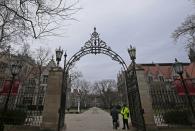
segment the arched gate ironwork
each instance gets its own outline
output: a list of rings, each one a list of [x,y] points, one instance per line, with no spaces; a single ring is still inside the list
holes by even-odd
[[[68,74],[70,69],[75,62],[80,60],[80,58],[88,54],[96,54],[94,55],[100,54],[104,54],[112,58],[112,60],[119,62],[122,66],[124,70],[125,79],[128,97],[128,99],[130,110],[130,114],[132,125],[133,126],[141,130],[145,131],[145,123],[143,115],[143,110],[141,104],[140,96],[139,91],[137,80],[135,65],[135,61],[132,61],[131,65],[128,67],[122,58],[108,46],[107,45],[104,41],[100,39],[99,35],[96,31],[96,28],[94,28],[94,32],[91,35],[91,39],[86,42],[84,46],[67,61],[66,58],[67,56],[65,52],[65,55],[63,75],[63,80],[61,92],[61,99],[59,112],[58,131],[62,129],[64,125],[65,115],[66,95],[67,85]]]

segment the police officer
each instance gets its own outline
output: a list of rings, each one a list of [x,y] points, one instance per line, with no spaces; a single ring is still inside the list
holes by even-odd
[[[121,110],[121,114],[123,119],[123,129],[122,127],[123,130],[126,129],[126,126],[128,130],[129,128],[128,122],[129,114],[129,110],[127,106],[125,105],[127,104],[124,104]]]

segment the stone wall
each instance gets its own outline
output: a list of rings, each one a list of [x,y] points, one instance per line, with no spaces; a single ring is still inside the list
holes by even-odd
[[[58,120],[58,114],[60,106],[60,98],[61,92],[62,78],[62,74],[63,74],[61,69],[57,68],[53,68],[49,73],[48,80],[48,86],[46,92],[45,100],[44,104],[43,117],[43,121],[41,125],[41,128],[46,129],[57,130]]]
[[[137,69],[136,71],[137,75],[137,79],[138,83],[140,96],[141,100],[142,108],[144,109],[144,113],[143,115],[145,120],[146,128],[146,129],[151,128],[155,128],[154,118],[153,115],[152,102],[149,92],[149,86],[147,82],[144,74],[144,70],[142,69]]]

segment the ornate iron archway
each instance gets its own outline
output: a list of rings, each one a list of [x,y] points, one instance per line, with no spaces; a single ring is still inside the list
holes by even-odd
[[[69,71],[75,62],[80,60],[80,58],[88,54],[96,54],[94,55],[100,54],[104,54],[112,58],[112,60],[119,62],[122,66],[124,70],[125,79],[127,91],[130,110],[130,114],[132,125],[133,126],[142,130],[145,131],[145,123],[143,115],[143,110],[141,104],[139,91],[135,67],[135,61],[133,60],[129,68],[128,67],[122,58],[108,46],[107,45],[104,41],[100,39],[99,35],[96,31],[96,28],[94,28],[94,32],[91,35],[91,39],[86,42],[84,46],[67,61],[66,60],[67,55],[65,54],[64,66],[63,75],[63,79],[61,93],[61,103],[59,111],[58,131],[64,126],[65,111],[66,99],[67,82]]]

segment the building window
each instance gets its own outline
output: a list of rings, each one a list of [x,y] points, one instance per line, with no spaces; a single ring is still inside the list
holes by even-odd
[[[38,105],[42,105],[43,103],[43,97],[39,97],[38,100]]]
[[[153,77],[152,76],[148,76],[148,81],[151,82],[153,81]]]
[[[23,68],[23,72],[26,73],[27,73],[27,66],[24,66]]]
[[[29,94],[33,94],[35,90],[35,86],[33,85],[26,85],[25,88],[25,93]]]
[[[30,79],[26,82],[25,83],[23,86],[25,87],[24,90],[25,88],[25,93],[29,93],[30,94],[34,93],[35,88],[36,84],[35,79]]]
[[[32,105],[33,99],[33,97],[24,97],[23,102],[24,105]]]
[[[47,84],[48,79],[48,75],[43,75],[43,84]]]
[[[164,82],[164,77],[163,76],[159,76],[159,80],[163,82]]]
[[[4,89],[3,88],[3,84],[4,80],[2,79],[0,79],[0,90]]]
[[[178,78],[179,77],[175,75],[171,77],[173,78],[172,79],[174,80]]]
[[[6,64],[2,63],[0,65],[0,72],[3,73],[5,72],[6,68]]]
[[[45,89],[44,91],[44,86],[40,86],[39,91],[39,93],[44,93]]]
[[[32,78],[28,80],[29,81],[25,83],[26,85],[35,86],[36,84],[35,79]]]

